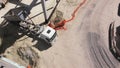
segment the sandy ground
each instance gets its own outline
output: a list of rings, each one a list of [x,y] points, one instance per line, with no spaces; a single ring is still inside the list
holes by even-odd
[[[7,51],[4,53],[6,54],[8,50],[10,52],[8,59],[9,58],[17,62],[22,64],[23,61],[18,62],[17,60],[19,56],[17,56],[14,58],[11,57],[13,56],[12,54],[16,55],[16,48],[22,46],[32,46],[38,52],[40,56],[40,60],[39,63],[40,67],[38,68],[119,68],[120,66],[119,62],[113,57],[109,50],[108,39],[108,32],[109,24],[114,21],[118,24],[119,24],[120,20],[118,16],[117,15],[119,0],[87,0],[87,1],[80,9],[76,15],[75,19],[72,21],[66,24],[66,26],[67,30],[62,30],[58,31],[58,38],[56,42],[55,42],[53,46],[47,48],[47,47],[36,41],[32,42],[32,38],[28,38],[23,41],[19,41],[20,39],[24,39],[24,37],[17,39],[17,40],[14,44],[14,45],[7,49]],[[57,9],[63,12],[64,16],[65,19],[69,19],[71,17],[71,13],[72,13],[74,9],[82,0],[62,0],[59,5]],[[35,48],[37,46],[40,48]],[[25,63],[24,65],[26,65]]]
[[[44,68],[119,68],[119,63],[112,55],[109,51],[108,47],[108,29],[109,25],[112,21],[116,21],[117,24],[119,20],[119,16],[118,18],[117,13],[118,8],[119,0],[111,1],[113,0],[99,0],[101,1],[95,0],[88,0],[86,4],[79,10],[75,19],[66,25],[67,29],[65,32],[64,30],[57,32],[59,33],[58,37],[59,37],[55,45],[48,49],[48,50],[41,52],[41,63],[43,63],[42,66]],[[68,3],[67,1],[69,0],[64,0],[66,1],[62,1],[59,7],[60,8],[59,10],[63,11],[65,19],[68,19],[73,10],[76,3],[80,3],[81,2],[77,0],[77,2],[73,1],[73,3]],[[62,9],[63,6],[66,10]]]

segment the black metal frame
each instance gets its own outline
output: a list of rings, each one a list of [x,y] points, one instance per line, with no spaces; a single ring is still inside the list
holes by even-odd
[[[9,22],[14,24],[18,26],[19,26],[20,30],[22,30],[25,34],[29,36],[32,35],[37,38],[39,39],[39,37],[37,36],[41,35],[36,32],[40,30],[38,29],[40,29],[42,25],[41,24],[35,25],[32,20],[30,21],[25,20],[27,16],[28,18],[30,13],[29,6],[21,6],[23,7],[18,7],[17,9],[17,7],[13,9],[12,8],[9,12],[8,10],[8,13],[7,13],[3,16],[7,22],[8,20]],[[47,20],[48,21],[54,12],[57,6],[60,1],[61,0],[57,1],[59,0],[56,1],[58,2],[53,10],[53,11],[50,16]],[[20,14],[21,16],[23,13],[23,19],[20,18]],[[45,21],[45,23],[49,23],[47,22]],[[44,6],[43,8],[45,8]],[[45,11],[47,11],[46,9]],[[13,16],[12,14],[13,12]]]

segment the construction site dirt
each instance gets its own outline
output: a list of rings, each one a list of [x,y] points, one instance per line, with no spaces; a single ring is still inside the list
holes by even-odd
[[[60,25],[57,24],[64,21],[68,22],[61,26],[65,28],[65,29],[58,28],[56,31],[57,33],[56,37],[57,37],[53,44],[50,44],[45,41],[41,39],[38,40],[36,37],[26,35],[24,31],[19,29],[19,26],[15,26],[14,22],[11,24],[10,22],[6,21],[3,16],[11,9],[22,6],[31,6],[29,15],[26,17],[26,21],[30,22],[31,20],[36,24],[42,24],[46,21],[45,20],[44,14],[41,2],[41,0],[20,0],[19,2],[11,1],[11,0],[6,3],[4,8],[0,9],[0,17],[4,18],[0,18],[0,54],[5,57],[21,65],[26,67],[29,65],[33,68],[120,68],[120,64],[118,60],[114,57],[110,51],[109,46],[109,37],[108,33],[111,22],[115,22],[119,27],[120,23],[120,18],[118,14],[119,5],[120,1],[118,0],[60,0],[60,1],[58,5],[57,4],[56,9],[55,6],[58,0],[44,0],[46,4],[47,16],[48,17],[50,17],[50,19],[46,24],[45,22],[46,27],[50,23],[52,22],[53,26],[52,28],[56,28],[55,27]],[[52,16],[51,17],[50,16],[54,8],[55,8],[55,11],[54,11]],[[80,8],[76,11],[77,7]],[[66,21],[68,20],[70,20],[70,21]]]

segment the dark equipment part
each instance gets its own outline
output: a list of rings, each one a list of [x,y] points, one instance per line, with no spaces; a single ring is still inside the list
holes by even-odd
[[[17,8],[12,9],[6,13],[3,17],[5,18],[5,20],[9,21],[11,23],[17,24],[18,27],[19,25],[20,30],[23,30],[21,31],[28,33],[26,34],[30,34],[35,35],[35,36],[41,34],[38,32],[42,29],[40,28],[44,28],[43,27],[39,25],[35,25],[32,21],[33,20],[28,21],[24,20],[26,19],[26,16],[27,18],[30,13],[29,8],[27,7],[19,7]]]
[[[7,12],[3,17],[8,21],[13,21],[11,22],[16,21],[24,21],[26,17],[30,14],[30,11],[28,11],[28,7],[18,7],[20,8],[15,8],[10,10],[9,12],[8,10],[8,14]]]
[[[0,9],[4,8],[5,6],[5,4],[1,3],[0,4]]]
[[[119,2],[118,8],[118,12],[117,13],[119,17],[120,15],[120,4]]]
[[[4,68],[4,66],[1,66],[0,68]]]
[[[120,34],[118,37],[118,32],[117,28],[115,32],[115,25],[114,24],[116,23],[112,22],[109,27],[109,49],[115,58],[119,61],[120,61],[120,47],[119,49],[120,45],[119,46],[120,39]]]
[[[18,3],[22,1],[23,0],[7,0],[11,3],[16,3],[17,5],[17,1]]]
[[[30,37],[32,37],[38,40],[41,40],[42,39],[47,42],[50,43],[55,39],[56,35],[56,31],[50,27],[49,26],[45,26],[40,24],[34,24],[34,23],[31,19],[27,20],[25,19],[28,18],[29,18],[30,10],[31,10],[31,6],[26,6],[28,5],[24,6],[23,6],[12,9],[6,13],[3,17],[3,19],[4,17],[7,22],[8,20],[8,23],[11,23],[15,25],[16,27],[17,25],[21,32],[22,32]],[[35,2],[31,3],[34,4],[34,3]],[[34,1],[36,2],[37,0]],[[49,31],[51,32],[48,32]]]
[[[4,8],[6,3],[7,3],[8,0],[0,0],[0,9]]]

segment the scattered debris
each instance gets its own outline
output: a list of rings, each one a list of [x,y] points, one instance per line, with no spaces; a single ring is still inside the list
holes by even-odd
[[[21,59],[25,61],[26,63],[30,63],[28,64],[32,66],[32,68],[34,68],[38,65],[40,64],[38,62],[40,61],[38,61],[40,58],[37,52],[36,52],[30,47],[21,47],[19,48],[18,48],[17,52]],[[29,65],[28,67],[30,67]]]

